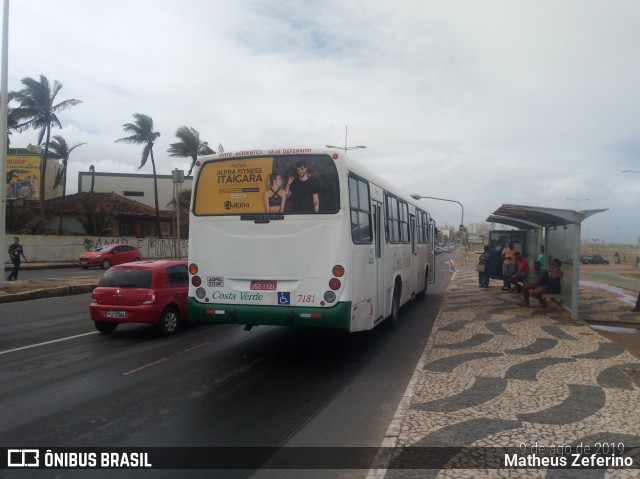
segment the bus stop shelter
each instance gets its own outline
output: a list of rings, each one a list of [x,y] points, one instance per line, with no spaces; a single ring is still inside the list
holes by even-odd
[[[488,222],[506,225],[530,232],[539,231],[542,236],[545,249],[545,265],[555,258],[560,260],[564,265],[573,265],[570,269],[565,267],[562,285],[562,305],[571,312],[571,319],[578,319],[580,251],[581,243],[581,223],[591,216],[608,210],[607,209],[587,210],[580,211],[520,205],[504,204],[485,220]]]

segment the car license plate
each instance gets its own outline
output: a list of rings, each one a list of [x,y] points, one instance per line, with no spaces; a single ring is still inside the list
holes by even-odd
[[[275,291],[277,288],[277,281],[269,280],[255,280],[250,283],[250,290],[263,291]]]
[[[80,262],[84,264],[88,263],[88,259],[81,259],[81,260]]]
[[[124,319],[126,315],[126,312],[124,311],[110,311],[112,310],[106,312],[108,313],[106,314],[107,318],[120,319]]]

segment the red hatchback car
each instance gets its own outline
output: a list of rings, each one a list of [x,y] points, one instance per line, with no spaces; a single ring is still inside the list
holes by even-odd
[[[144,323],[156,325],[161,334],[170,335],[176,332],[180,323],[188,320],[187,304],[188,286],[188,277],[187,260],[147,260],[115,266],[105,272],[98,285],[91,294],[90,315],[97,330],[103,333],[112,333],[120,323]]]
[[[115,265],[126,263],[133,261],[139,261],[141,258],[141,252],[139,248],[134,246],[123,244],[111,244],[98,247],[93,251],[87,252],[81,255],[78,261],[78,265],[85,269],[92,267],[101,267],[107,269]]]

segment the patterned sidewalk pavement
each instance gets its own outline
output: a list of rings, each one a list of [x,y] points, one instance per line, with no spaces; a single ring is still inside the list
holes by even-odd
[[[541,467],[504,467],[504,448],[525,458],[539,451],[536,446],[557,447],[588,445],[595,448],[604,443],[629,448],[640,448],[640,359],[591,329],[584,319],[625,323],[637,321],[638,315],[630,312],[629,305],[590,289],[580,292],[580,320],[572,321],[568,312],[557,307],[547,314],[538,309],[517,307],[520,296],[502,292],[499,287],[478,288],[476,272],[458,272],[453,275],[445,300],[426,348],[384,441],[385,451],[395,451],[393,457],[381,459],[376,470],[370,471],[369,478],[539,477],[544,478],[586,477],[619,478],[640,477],[640,449],[632,451],[627,460],[634,460],[634,466],[622,468],[609,467],[560,469]],[[413,454],[414,448],[427,448],[422,456]],[[429,454],[442,456],[435,463]]]

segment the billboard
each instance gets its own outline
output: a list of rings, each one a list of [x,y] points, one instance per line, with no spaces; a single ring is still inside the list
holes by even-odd
[[[335,213],[339,210],[338,174],[333,160],[327,155],[310,154],[312,155],[282,155],[259,157],[220,159],[205,162],[200,170],[197,182],[193,209],[194,215],[252,215],[270,213],[281,215],[294,214]]]
[[[39,200],[40,171],[41,159],[40,155],[7,155],[6,172],[6,199],[9,200],[21,199],[26,200]]]

